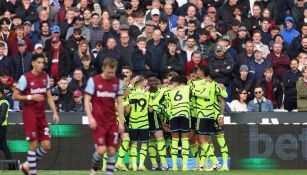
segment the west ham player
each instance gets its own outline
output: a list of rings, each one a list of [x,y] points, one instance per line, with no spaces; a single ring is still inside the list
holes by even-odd
[[[123,116],[122,91],[122,82],[115,77],[117,66],[117,61],[111,58],[107,58],[103,61],[103,65],[102,67],[103,73],[100,74],[93,77],[88,80],[86,89],[85,90],[85,110],[89,120],[89,125],[93,132],[93,137],[96,148],[96,150],[92,158],[92,164],[91,175],[95,175],[99,167],[103,154],[107,152],[108,156],[107,163],[107,168],[106,175],[112,175],[115,167],[115,155],[116,147],[118,143],[118,134],[124,132]],[[115,103],[116,98],[117,100],[117,104],[119,119],[119,125],[117,125]]]
[[[53,112],[53,119],[56,125],[59,121],[59,118],[56,109],[50,90],[49,78],[47,74],[43,71],[45,62],[45,57],[42,55],[32,55],[32,65],[33,69],[21,76],[15,89],[14,88],[13,99],[19,101],[24,101],[24,105],[22,113],[23,120],[26,138],[29,142],[29,149],[27,157],[27,161],[20,166],[25,175],[36,175],[36,162],[41,159],[47,152],[51,148],[51,144],[50,139],[51,138],[50,131],[48,127],[48,122],[45,115],[45,98]],[[38,148],[39,141],[41,146]]]

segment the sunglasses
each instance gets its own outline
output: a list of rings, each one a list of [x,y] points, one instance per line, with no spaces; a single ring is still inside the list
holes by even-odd
[[[244,93],[240,93],[246,95],[247,93],[245,91]]]
[[[257,94],[261,94],[263,92],[259,91],[257,91],[253,93]]]

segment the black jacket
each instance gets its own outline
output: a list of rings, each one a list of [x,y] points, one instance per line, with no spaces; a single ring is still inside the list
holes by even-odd
[[[71,90],[68,90],[66,94],[62,94],[60,91],[61,94],[59,96],[59,101],[58,99],[57,104],[59,107],[59,111],[64,112],[69,112],[73,110],[74,105],[73,94]]]
[[[169,54],[169,52],[165,54],[164,54],[161,60],[161,76],[164,77],[171,71],[174,71],[178,73],[179,74],[183,75],[185,72],[185,58],[181,55],[176,53],[173,56]],[[172,68],[168,69],[168,67],[169,66]]]
[[[59,71],[60,77],[66,76],[64,77],[66,77],[71,73],[72,69],[72,59],[66,48],[62,48],[59,52]],[[47,55],[48,61],[46,69],[46,71],[49,75],[50,73],[52,64],[53,54],[54,52],[51,50],[49,50],[46,55]]]
[[[96,60],[95,66],[98,73],[101,73],[102,70],[101,69],[103,62],[105,58],[113,58],[118,62],[117,71],[118,75],[121,71],[123,63],[123,59],[120,53],[115,49],[110,50],[110,49],[105,48],[101,50],[100,50],[97,55]]]
[[[78,81],[77,81],[74,79],[73,78],[69,84],[69,87],[72,91],[73,92],[77,90],[81,90],[80,91],[84,92],[86,86],[86,82],[87,83],[85,78],[83,78],[82,83],[82,85],[80,86]]]
[[[280,82],[277,78],[273,76],[272,81],[272,87],[273,91],[272,93],[273,99],[275,99],[277,103],[277,108],[280,108],[282,104],[283,94],[283,90]],[[264,96],[267,97],[267,91],[266,87],[267,83],[266,79],[263,77],[257,81],[256,84],[258,86],[262,86],[264,91]],[[275,106],[274,107],[275,109]]]
[[[210,58],[209,57],[208,67],[209,65],[210,74],[212,77],[216,82],[224,84],[226,86],[228,86],[229,85],[232,78],[233,65],[233,61],[229,58],[224,56],[224,57],[220,59],[214,58],[216,57]],[[219,68],[219,72],[214,71]],[[226,69],[229,65],[230,67],[230,69]]]
[[[39,20],[39,16],[37,11],[32,5],[27,9],[25,9],[23,5],[15,9],[15,13],[16,15],[21,17],[23,21],[30,21],[32,24]]]
[[[146,70],[146,65],[150,68],[152,67],[151,58],[151,56],[147,50],[145,54],[143,54],[143,52],[141,50],[137,49],[134,51],[133,52],[131,58],[131,67],[134,74],[139,75],[145,75],[149,73],[151,71],[147,69]]]
[[[231,84],[231,88],[232,98],[239,97],[239,92],[237,91],[245,89],[247,91],[248,95],[248,100],[251,100],[253,97],[254,80],[252,77],[253,76],[248,75],[247,79],[245,81],[240,78],[240,76],[238,76],[234,79],[232,80]]]
[[[3,56],[2,60],[0,60],[0,69],[7,69],[9,72],[11,76],[13,72],[13,68],[12,59],[7,56]]]
[[[31,66],[32,54],[29,52],[25,52],[24,54],[20,54],[19,51],[17,54],[11,57],[13,64],[13,72],[12,74],[15,81],[18,81],[21,76],[22,75],[26,72],[30,71],[31,70]]]
[[[290,70],[286,72],[285,72],[283,76],[283,83],[285,90],[285,99],[296,99],[297,97],[297,95],[296,84],[300,77],[302,77],[302,73],[298,70],[297,72],[294,72]]]

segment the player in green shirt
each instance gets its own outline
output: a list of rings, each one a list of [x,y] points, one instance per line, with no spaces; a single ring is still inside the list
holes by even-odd
[[[187,166],[189,155],[189,142],[190,120],[190,90],[189,86],[183,85],[185,77],[180,77],[180,78],[176,76],[171,79],[170,86],[170,90],[166,96],[166,100],[168,104],[169,120],[170,128],[172,137],[171,146],[171,154],[173,166],[173,171],[178,171],[177,163],[178,153],[178,143],[181,138],[182,148],[181,154],[182,156],[182,171],[187,171],[189,166]]]
[[[198,140],[201,147],[200,161],[199,170],[201,171],[203,170],[203,166],[206,160],[206,156],[211,158],[210,159],[213,164],[213,168],[218,167],[219,163],[215,155],[214,156],[214,151],[212,147],[210,147],[209,142],[209,137],[215,133],[214,126],[215,117],[213,96],[215,95],[214,90],[215,92],[215,87],[208,78],[209,76],[209,69],[205,66],[201,66],[198,70],[198,76],[200,80],[195,81],[191,87],[192,91],[192,95],[197,97],[196,101],[197,111],[196,113],[197,117],[197,124],[196,128],[198,135]]]
[[[148,115],[150,96],[149,98],[149,93],[144,90],[145,84],[145,79],[139,75],[139,79],[135,82],[135,90],[131,91],[128,96],[128,105],[125,110],[130,112],[129,119],[129,134],[131,142],[131,155],[130,153],[131,158],[133,171],[137,171],[138,169],[141,171],[145,171],[146,169],[144,165],[144,161],[146,157],[147,151],[147,146],[149,139],[149,126]],[[138,142],[141,142],[140,157],[139,168],[137,165],[137,155],[138,151],[137,150]]]
[[[148,153],[151,160],[152,166],[152,170],[156,170],[160,167],[159,166],[156,159],[157,155],[157,149],[159,154],[161,163],[161,170],[165,171],[168,170],[168,165],[166,159],[166,149],[164,136],[163,131],[161,116],[163,112],[166,108],[167,107],[163,105],[163,103],[165,99],[164,93],[166,89],[164,88],[158,88],[158,79],[156,74],[150,74],[149,76],[148,74],[149,92],[150,98],[153,110],[153,111],[148,113],[149,122],[150,140],[148,148]]]

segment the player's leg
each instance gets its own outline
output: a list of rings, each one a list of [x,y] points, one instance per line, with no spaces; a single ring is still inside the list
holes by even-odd
[[[107,147],[107,160],[106,171],[106,175],[113,175],[113,172],[115,168],[115,164],[116,160],[115,158],[116,148],[112,146],[108,146],[110,147]]]
[[[218,143],[220,147],[221,155],[222,153],[223,164],[222,168],[219,170],[223,171],[227,171],[229,170],[228,165],[228,147],[225,140],[224,133],[225,132],[217,132],[216,134],[216,138]]]
[[[156,140],[157,148],[160,158],[161,164],[161,166],[162,164],[161,169],[165,171],[166,170],[168,169],[168,165],[166,159],[166,149],[165,140],[163,132],[163,130],[158,130],[154,133]]]
[[[179,128],[181,132],[182,151],[181,153],[182,155],[182,171],[188,171],[188,162],[190,150],[189,149],[189,140],[190,124],[190,120],[188,118],[184,117],[179,117]]]
[[[153,133],[151,133],[148,147],[148,154],[150,158],[152,165],[152,170],[154,171],[158,169],[159,168],[156,157],[157,157],[156,142],[156,140]]]
[[[103,155],[102,160],[102,171],[105,172],[106,172],[107,161],[108,155],[106,151]]]
[[[40,148],[39,146],[36,150],[36,155],[37,161],[41,160],[47,153],[51,148],[51,141],[49,140],[45,140],[41,141],[41,143]]]
[[[132,168],[133,171],[137,171],[137,151],[138,135],[138,131],[137,129],[133,129],[129,128],[129,136],[131,141],[130,156],[131,160]]]
[[[145,157],[146,159],[148,145],[149,139],[149,129],[140,129],[139,132],[139,136],[141,143],[140,155],[139,170],[144,171],[146,171],[147,170],[145,166],[144,165]]]
[[[101,145],[97,147],[96,146],[96,150],[93,154],[91,162],[91,175],[96,175],[96,173],[99,168],[99,166],[101,162],[103,156],[106,152],[107,151],[107,147],[105,145]]]
[[[171,134],[172,138],[171,143],[171,156],[173,167],[173,171],[178,171],[177,163],[178,155],[178,146],[180,133],[178,132],[172,132]]]
[[[115,167],[120,170],[124,171],[128,171],[128,170],[124,162],[124,158],[126,154],[129,150],[130,140],[128,130],[126,130],[126,132],[122,134],[121,135],[121,139],[122,139],[120,148],[119,149],[118,153],[118,157]]]
[[[191,129],[189,133],[189,141],[191,153],[195,160],[196,164],[196,166],[194,168],[195,172],[198,169],[199,165],[199,150],[197,141],[196,126],[196,119],[195,117],[191,117]]]

